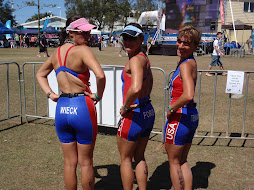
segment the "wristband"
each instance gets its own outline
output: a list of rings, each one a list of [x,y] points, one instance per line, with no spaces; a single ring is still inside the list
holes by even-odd
[[[123,108],[126,112],[128,109],[127,108],[123,106]]]
[[[172,110],[171,111],[170,105],[168,108],[171,113],[175,112]]]
[[[47,93],[47,97],[49,98],[49,96],[54,92],[50,91]]]
[[[95,98],[99,101],[102,99],[98,97],[96,93],[95,94]]]

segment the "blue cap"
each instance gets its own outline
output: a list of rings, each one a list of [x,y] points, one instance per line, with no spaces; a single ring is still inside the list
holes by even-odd
[[[123,30],[123,31],[121,35],[125,34],[129,35],[133,37],[136,37],[140,35],[141,34],[143,34],[142,30],[141,30],[138,28],[132,25],[130,25],[126,26]]]

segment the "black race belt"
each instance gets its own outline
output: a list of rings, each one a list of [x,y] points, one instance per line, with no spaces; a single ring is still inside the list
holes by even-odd
[[[59,96],[61,97],[67,97],[71,98],[81,96],[88,96],[86,94],[82,93],[64,93]]]
[[[149,104],[150,104],[151,100],[149,100],[143,103],[138,104],[137,106],[132,108],[128,109],[128,111],[131,110],[137,109],[138,108],[142,108]]]

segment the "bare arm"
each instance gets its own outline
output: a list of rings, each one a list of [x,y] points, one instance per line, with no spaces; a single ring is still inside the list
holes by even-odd
[[[97,87],[97,92],[92,94],[86,93],[88,95],[93,99],[98,101],[99,100],[95,97],[95,93],[96,94],[98,98],[102,98],[105,87],[106,80],[104,72],[99,63],[92,52],[91,51],[88,47],[84,47],[85,49],[81,50],[86,52],[84,53],[83,54],[82,61],[93,71],[96,77]]]
[[[122,115],[125,114],[127,110],[124,110],[123,107],[127,108],[127,109],[131,108],[131,104],[138,98],[140,92],[141,92],[143,81],[143,68],[145,63],[144,62],[143,64],[141,59],[137,57],[133,57],[129,63],[130,64],[131,76],[131,85],[127,93],[125,101],[123,106],[120,111],[121,116]]]
[[[181,64],[180,67],[180,71],[182,80],[183,88],[183,92],[182,94],[175,103],[173,103],[170,107],[171,110],[176,111],[182,107],[190,102],[194,97],[195,86],[193,77],[192,76],[193,65],[188,62],[192,60],[190,60],[186,62]],[[169,117],[172,113],[168,110],[167,115],[168,120],[169,118]]]
[[[59,95],[55,94],[50,87],[48,82],[47,77],[49,74],[53,69],[52,60],[51,60],[52,58],[51,57],[41,66],[36,75],[36,77],[43,91],[47,94],[50,99],[56,102],[58,101]]]

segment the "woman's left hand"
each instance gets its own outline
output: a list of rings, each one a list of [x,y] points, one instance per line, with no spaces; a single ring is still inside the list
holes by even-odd
[[[120,115],[122,116],[126,114],[128,110],[125,110],[123,107],[123,105],[120,109]]]
[[[96,104],[100,101],[97,99],[96,100],[95,93],[84,92],[85,94],[91,98],[94,102],[94,104]]]

